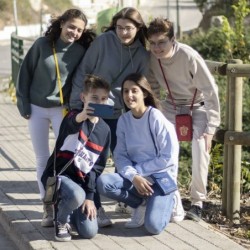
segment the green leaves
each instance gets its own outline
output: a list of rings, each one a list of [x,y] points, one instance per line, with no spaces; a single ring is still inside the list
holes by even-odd
[[[250,162],[244,161],[242,161],[242,170],[241,174],[242,182],[242,192],[245,193],[249,193],[250,191]]]
[[[210,60],[222,62],[226,62],[230,59],[241,59],[245,63],[250,64],[250,59],[249,55],[250,47],[250,29],[244,24],[246,16],[250,13],[250,9],[247,4],[247,0],[239,0],[232,8],[234,12],[234,17],[231,25],[227,18],[223,16],[223,22],[221,27],[214,27],[205,32],[200,31],[184,38],[183,42],[188,44],[199,52],[205,60]],[[211,193],[217,193],[221,191],[223,175],[223,145],[219,144],[214,144],[211,153],[211,160],[209,168],[208,185],[208,191]],[[182,186],[189,187],[191,175],[191,154],[188,146],[182,143],[181,145],[179,174],[178,179]],[[244,146],[242,148],[242,169],[241,176],[242,194],[246,194],[250,192],[250,147]],[[243,93],[243,115],[242,119],[243,125],[243,131],[250,131],[250,82],[249,78],[244,78]],[[221,105],[221,115],[222,123],[221,128],[223,128],[223,122],[225,121],[226,97],[226,77],[222,76],[214,76],[219,87],[219,93]],[[207,1],[199,0],[195,0],[202,5]],[[220,13],[224,13],[223,8]]]

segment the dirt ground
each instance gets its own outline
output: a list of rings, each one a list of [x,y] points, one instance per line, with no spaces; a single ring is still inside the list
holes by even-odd
[[[250,249],[250,194],[243,196],[241,201],[240,220],[240,224],[234,224],[227,219],[225,215],[223,215],[222,210],[222,204],[220,196],[210,197],[203,204],[202,219],[206,222],[210,224],[214,229],[219,231],[219,232],[224,234],[233,240],[247,249]],[[189,197],[182,194],[182,200],[184,208],[187,211],[190,207],[191,203]]]

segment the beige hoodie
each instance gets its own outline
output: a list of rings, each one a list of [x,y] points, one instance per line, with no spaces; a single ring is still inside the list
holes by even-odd
[[[205,62],[197,52],[189,46],[175,41],[174,46],[174,52],[172,57],[161,59],[161,64],[175,103],[177,105],[191,105],[195,90],[197,88],[197,92],[194,103],[199,103],[204,101],[207,114],[208,123],[205,133],[214,134],[216,129],[220,123],[220,107],[218,93],[218,87]],[[166,84],[157,58],[151,53],[150,58],[150,71],[147,77],[153,89],[159,98],[160,86],[164,88],[168,93]],[[171,102],[169,95],[167,95],[166,101]]]

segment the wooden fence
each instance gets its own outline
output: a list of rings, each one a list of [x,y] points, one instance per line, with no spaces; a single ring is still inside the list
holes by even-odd
[[[217,132],[214,139],[224,144],[223,155],[224,160],[223,165],[223,176],[222,199],[222,209],[224,213],[229,219],[235,223],[239,223],[240,213],[240,201],[241,167],[241,159],[242,145],[250,146],[250,132],[242,131],[242,121],[243,91],[243,77],[250,77],[250,64],[242,64],[241,60],[235,59],[226,64],[226,63],[207,61],[206,62],[212,74],[222,75],[227,77],[226,104],[225,129]]]

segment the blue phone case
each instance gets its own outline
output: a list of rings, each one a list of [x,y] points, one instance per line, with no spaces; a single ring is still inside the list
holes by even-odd
[[[93,114],[90,115],[95,116],[97,116],[103,118],[108,118],[112,117],[114,111],[114,107],[110,105],[105,104],[89,103],[89,106],[94,108],[95,109]]]

